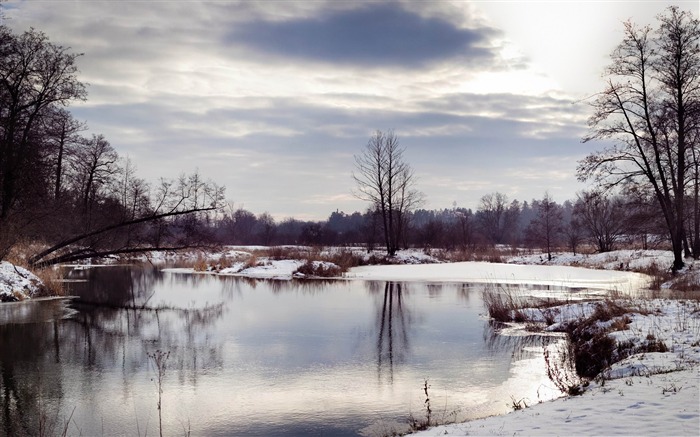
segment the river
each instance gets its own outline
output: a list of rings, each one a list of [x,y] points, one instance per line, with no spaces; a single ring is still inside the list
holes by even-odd
[[[542,346],[553,338],[531,334],[503,335],[487,320],[482,300],[483,284],[408,283],[372,281],[269,281],[167,272],[146,265],[67,269],[70,294],[78,297],[0,305],[0,434],[11,435],[77,435],[157,435],[162,427],[163,435],[252,436],[390,435],[394,431],[405,431],[410,417],[421,420],[430,406],[432,420],[454,422],[512,411],[513,401],[523,399],[529,404],[550,399],[560,394],[546,376]],[[154,357],[160,354],[164,365],[158,368]]]

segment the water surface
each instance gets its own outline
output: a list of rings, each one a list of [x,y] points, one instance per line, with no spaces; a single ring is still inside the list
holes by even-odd
[[[69,271],[71,291],[78,299],[0,305],[0,433],[7,435],[37,435],[41,427],[59,435],[67,422],[70,435],[157,435],[159,426],[157,370],[151,357],[157,350],[168,354],[162,382],[162,423],[164,434],[271,436],[292,435],[378,435],[404,429],[409,417],[422,418],[426,413],[424,385],[427,379],[433,419],[462,420],[507,412],[512,408],[511,396],[533,403],[558,394],[546,377],[541,349],[548,339],[534,335],[502,336],[486,321],[481,296],[483,285],[403,283],[352,281],[253,281],[240,278],[167,273],[145,266],[115,266]]]

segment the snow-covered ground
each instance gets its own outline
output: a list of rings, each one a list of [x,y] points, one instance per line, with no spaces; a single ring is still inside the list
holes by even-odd
[[[2,261],[0,264],[0,302],[19,301],[27,299],[38,293],[42,282],[32,273],[21,267],[15,266],[8,262]]]
[[[198,273],[213,273],[221,275],[238,276],[260,279],[268,279],[287,280],[292,278],[295,271],[305,262],[300,260],[267,260],[261,260],[256,266],[250,266],[245,262],[234,262],[231,266],[215,270],[202,271]],[[165,268],[164,271],[176,273],[197,273],[194,268]]]

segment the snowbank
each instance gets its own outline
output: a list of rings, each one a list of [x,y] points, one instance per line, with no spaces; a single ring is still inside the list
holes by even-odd
[[[42,284],[40,279],[32,273],[25,269],[14,265],[3,260],[0,264],[0,302],[7,302],[24,300],[29,298],[39,292]]]
[[[609,270],[644,270],[656,265],[660,270],[669,269],[673,263],[673,255],[671,251],[653,250],[619,250],[610,252],[590,254],[574,254],[570,252],[553,253],[551,262],[545,254],[538,254],[515,256],[508,259],[509,263],[536,265],[576,266]]]

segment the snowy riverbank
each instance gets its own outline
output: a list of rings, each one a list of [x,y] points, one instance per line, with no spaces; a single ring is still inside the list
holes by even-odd
[[[31,272],[21,267],[12,264],[3,260],[0,264],[0,302],[8,302],[26,300],[37,294],[41,288],[41,280]]]
[[[639,344],[652,337],[669,347],[669,352],[652,352],[633,355],[615,364],[598,379],[593,381],[581,396],[570,396],[539,404],[534,400],[523,400],[527,407],[503,416],[495,416],[463,423],[435,427],[415,434],[419,436],[456,436],[493,435],[498,436],[601,435],[646,435],[697,436],[700,431],[700,308],[699,301],[667,300],[656,299],[630,302],[644,308],[649,314],[633,313],[627,329],[612,333],[617,341]]]

